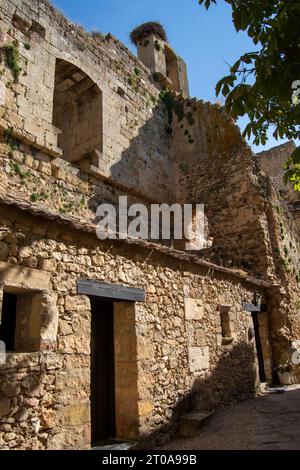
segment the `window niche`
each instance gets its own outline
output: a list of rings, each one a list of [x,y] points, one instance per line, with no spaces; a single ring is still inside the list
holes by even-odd
[[[174,91],[180,92],[180,88],[179,67],[178,58],[174,51],[167,45],[165,45],[165,50],[166,70],[166,74],[167,78],[171,81],[172,85]]]
[[[74,65],[61,59],[57,59],[55,70],[55,82],[53,102],[53,125],[57,128],[58,140],[58,145],[63,151],[63,159],[80,165],[81,160],[90,159],[95,166],[102,153],[102,93],[98,87],[89,76],[80,69]]]
[[[58,311],[56,305],[56,295],[35,291],[27,292],[17,289],[6,288],[3,293],[2,304],[2,308],[0,311],[0,340],[5,343],[7,352],[24,353],[33,352],[50,349],[53,350],[56,346],[56,342],[58,318]]]

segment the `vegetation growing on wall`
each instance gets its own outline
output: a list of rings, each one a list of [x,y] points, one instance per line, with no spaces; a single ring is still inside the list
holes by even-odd
[[[169,90],[162,90],[160,94],[160,98],[164,105],[167,112],[168,118],[168,129],[167,129],[170,134],[172,133],[172,126],[174,117],[174,113],[176,115],[179,123],[186,119],[189,125],[195,125],[195,120],[191,111],[185,114],[184,106],[184,102],[179,98],[177,98],[173,92]],[[184,135],[188,137],[188,141],[191,145],[194,141],[190,132],[187,128],[184,131]],[[182,124],[180,129],[184,129],[185,126]]]
[[[11,156],[15,150],[16,151],[19,147],[20,145],[20,141],[13,136],[13,130],[10,126],[10,128],[7,128],[4,132],[4,138],[5,142],[9,145],[10,149],[9,156]]]
[[[154,72],[152,76],[154,81],[155,82],[157,83],[161,81],[161,77],[159,73],[158,72]]]
[[[127,82],[136,92],[139,90],[139,86],[141,81],[140,74],[141,74],[141,70],[137,67],[136,66],[133,70],[133,71],[129,76],[127,80]]]
[[[91,33],[90,33],[92,37],[96,40],[104,40],[106,37],[106,35],[99,31],[91,31]]]
[[[18,163],[12,162],[10,164],[11,172],[18,176],[20,178],[22,186],[23,185],[25,185],[30,177],[31,176],[31,172],[29,171],[24,171],[24,170]]]

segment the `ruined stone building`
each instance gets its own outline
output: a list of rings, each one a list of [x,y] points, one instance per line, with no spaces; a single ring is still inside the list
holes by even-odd
[[[283,144],[266,151],[257,154],[259,166],[264,174],[270,177],[271,182],[278,194],[278,197],[286,210],[286,213],[293,221],[294,226],[299,237],[300,231],[300,196],[299,192],[294,190],[292,186],[284,184],[284,172],[285,174],[284,166],[290,157],[292,153],[296,148],[295,142],[291,141]]]
[[[112,35],[89,34],[66,19],[45,0],[1,0],[0,5],[0,212],[0,270],[1,314],[0,339],[5,342],[8,353],[5,364],[0,365],[0,449],[85,449],[105,438],[153,443],[165,440],[178,432],[180,416],[191,410],[210,410],[254,395],[260,383],[276,380],[274,369],[284,355],[292,355],[295,340],[300,339],[299,292],[300,270],[296,232],[269,178],[260,171],[255,159],[235,123],[220,106],[190,98],[185,65],[168,44],[164,35],[157,29],[139,29],[134,37],[137,44],[138,59]],[[129,203],[200,203],[205,205],[211,243],[202,252],[186,252],[180,245],[140,240],[99,240],[96,235],[96,208],[102,202],[115,203],[120,195],[128,196]],[[299,370],[295,365],[293,379],[299,380]]]

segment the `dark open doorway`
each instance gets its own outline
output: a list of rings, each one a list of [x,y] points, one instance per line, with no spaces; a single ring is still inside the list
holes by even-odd
[[[114,346],[114,304],[110,301],[104,301],[99,298],[91,297],[91,362],[91,418],[92,444],[96,444],[106,439],[114,438],[116,433],[115,406],[115,369]]]
[[[252,312],[252,316],[254,328],[257,355],[259,370],[259,375],[261,383],[266,381],[266,376],[264,366],[264,362],[262,348],[260,335],[259,331],[258,312]]]

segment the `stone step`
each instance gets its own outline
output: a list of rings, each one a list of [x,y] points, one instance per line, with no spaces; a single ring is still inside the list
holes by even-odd
[[[205,411],[201,412],[190,412],[180,417],[180,435],[184,437],[196,437],[201,433],[202,429],[207,423],[214,413],[214,411]]]

